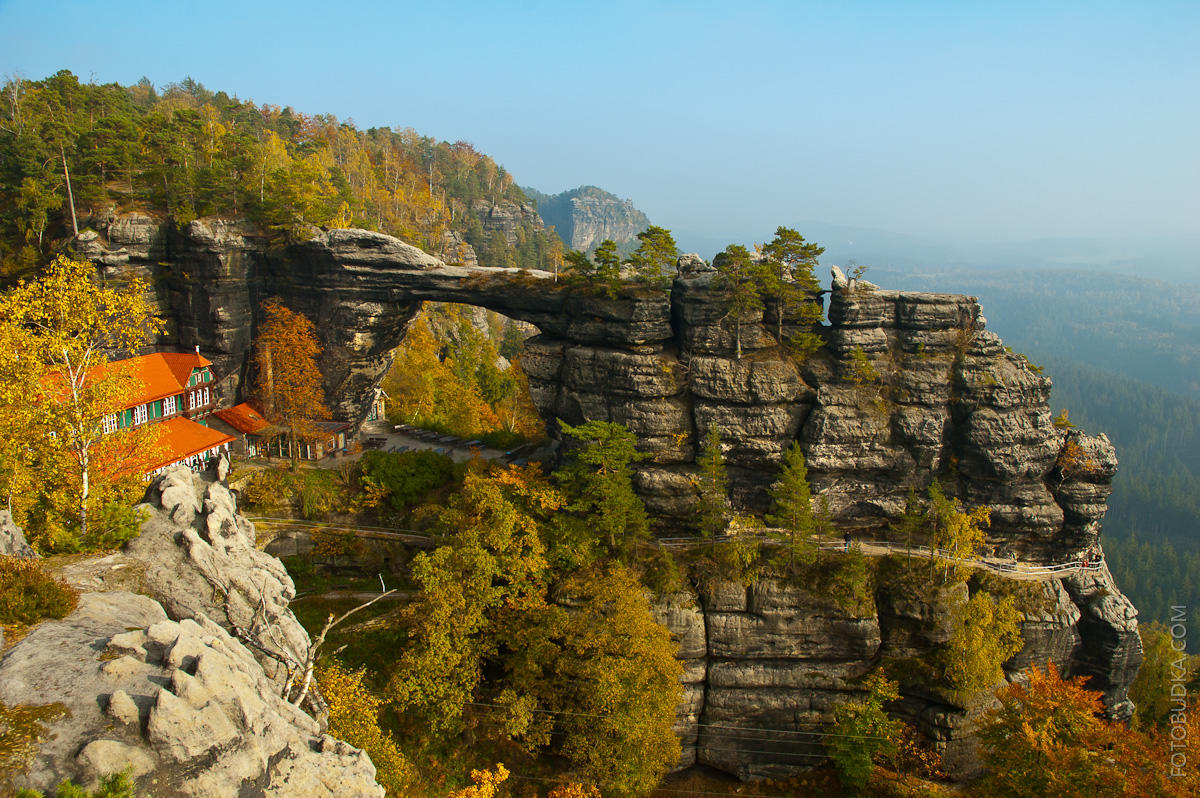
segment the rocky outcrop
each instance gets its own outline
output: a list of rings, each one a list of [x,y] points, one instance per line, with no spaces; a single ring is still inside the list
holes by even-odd
[[[861,678],[882,663],[893,663],[900,678],[903,698],[890,709],[917,729],[942,754],[947,771],[961,777],[979,772],[975,733],[980,715],[991,705],[991,692],[984,690],[966,700],[950,698],[919,674],[906,678],[902,663],[924,661],[950,638],[952,616],[978,587],[974,581],[936,590],[910,581],[879,579],[870,604],[845,607],[813,587],[765,580],[752,584],[720,582],[658,598],[654,606],[656,619],[670,629],[680,646],[678,657],[684,662],[684,697],[679,707],[676,730],[684,744],[680,768],[702,763],[745,779],[784,776],[823,760],[834,707],[861,694]],[[1127,691],[1136,671],[1134,614],[1105,571],[1036,583],[997,579],[1021,590],[1023,649],[1003,666],[1008,679],[1019,679],[1024,668],[1052,661],[1067,675],[1097,676],[1112,718],[1128,718]]]
[[[635,208],[630,200],[624,200],[608,192],[593,186],[583,186],[557,195],[538,195],[538,211],[547,226],[552,226],[569,249],[584,251],[592,250],[605,239],[610,239],[619,245],[633,242],[637,234],[651,225],[645,214]]]
[[[0,556],[5,556],[23,558],[35,558],[39,556],[26,540],[23,531],[14,521],[9,510],[0,510]]]
[[[480,198],[472,203],[471,210],[480,220],[485,234],[500,233],[510,245],[515,245],[519,238],[519,231],[532,229],[537,230],[543,229],[543,221],[536,208],[530,203],[505,200],[494,202]]]
[[[367,755],[325,734],[319,722],[286,699],[300,695],[296,683],[309,651],[309,637],[286,606],[295,590],[280,561],[254,549],[254,526],[238,513],[234,497],[225,483],[224,463],[202,476],[177,466],[148,487],[141,535],[116,554],[67,561],[55,573],[81,592],[78,609],[61,621],[44,621],[4,654],[0,664],[0,701],[7,705],[57,705],[62,712],[47,724],[31,764],[15,785],[50,790],[65,778],[92,785],[99,777],[130,767],[141,794],[157,796],[383,796]]]
[[[268,242],[264,234],[245,221],[210,217],[194,220],[182,228],[136,212],[114,216],[101,231],[86,230],[75,240],[78,252],[96,262],[105,278],[140,278],[146,282],[166,328],[159,342],[163,347],[188,351],[197,346],[212,360],[221,379],[216,389],[222,402],[233,403],[246,377],[247,356],[252,340],[258,302],[273,294],[270,288],[263,292],[260,273],[265,263]]]
[[[268,677],[281,687],[307,657],[310,638],[287,606],[296,593],[291,579],[278,559],[255,549],[254,525],[237,512],[235,497],[215,473],[202,475],[175,467],[149,487],[144,506],[149,511],[139,536],[125,545],[124,556],[135,562],[141,576],[141,591],[159,602],[173,620],[209,618],[240,638],[254,641],[253,649]]]
[[[1055,428],[1047,405],[1051,381],[987,330],[977,302],[969,296],[888,291],[842,276],[807,302],[828,305],[828,325],[805,326],[800,308],[789,308],[781,324],[772,305],[740,322],[729,316],[727,298],[711,288],[713,269],[696,256],[685,256],[669,293],[629,284],[613,298],[569,286],[545,273],[451,266],[394,238],[362,230],[315,231],[310,240],[271,250],[240,224],[207,218],[156,235],[123,232],[146,229],[142,219],[110,223],[108,239],[90,238],[86,250],[104,269],[157,274],[156,285],[178,285],[163,298],[164,315],[175,314],[179,343],[215,352],[222,373],[243,374],[259,295],[271,293],[318,322],[325,348],[322,364],[328,401],[336,416],[358,422],[412,316],[426,300],[472,303],[532,325],[541,333],[527,342],[523,360],[533,398],[554,433],[556,417],[575,424],[594,418],[628,425],[651,458],[637,472],[637,487],[659,520],[688,519],[695,498],[691,483],[697,444],[712,424],[720,430],[735,503],[761,510],[783,453],[794,440],[802,444],[814,489],[826,500],[839,524],[878,530],[899,512],[910,489],[923,491],[936,476],[965,502],[992,507],[991,547],[1023,556],[1051,560],[1093,545],[1116,461],[1108,441]],[[781,343],[801,331],[824,342],[816,354],[798,362]],[[1081,452],[1081,466],[1061,463],[1067,450]]]
[[[0,701],[9,706],[58,704],[64,712],[46,725],[29,768],[15,779],[15,785],[50,792],[65,778],[92,787],[103,776],[129,768],[141,794],[165,798],[227,795],[308,798],[312,796],[383,796],[384,790],[374,782],[375,770],[366,754],[322,733],[316,721],[281,698],[249,650],[205,616],[172,622],[158,603],[144,596],[118,591],[82,594],[77,610],[61,621],[44,621],[0,660]]]
[[[639,465],[634,482],[658,524],[685,527],[694,512],[697,446],[711,425],[719,430],[735,505],[764,510],[784,452],[796,441],[804,452],[813,489],[828,505],[837,523],[865,537],[884,535],[912,490],[923,493],[935,478],[966,504],[992,507],[987,546],[997,554],[1055,563],[1098,549],[1099,525],[1117,462],[1108,439],[1055,427],[1048,406],[1050,379],[990,333],[974,297],[891,291],[836,274],[830,292],[813,292],[805,301],[827,307],[828,324],[811,324],[801,308],[772,306],[738,320],[730,314],[727,297],[712,288],[713,269],[697,256],[683,256],[670,292],[627,284],[613,297],[558,282],[548,273],[453,267],[390,236],[361,230],[316,231],[309,240],[258,253],[256,241],[214,221],[200,220],[182,232],[165,235],[177,255],[165,268],[178,275],[177,263],[225,265],[221,287],[244,281],[246,294],[268,290],[317,322],[325,343],[323,370],[329,403],[344,419],[359,420],[412,316],[426,299],[478,305],[533,325],[541,332],[527,341],[522,360],[533,399],[554,435],[558,418],[575,425],[591,419],[619,422],[631,429],[649,458]],[[701,596],[672,616],[705,619],[705,665],[689,662],[689,703],[681,710],[680,727],[725,707],[729,718],[749,709],[738,702],[755,693],[766,706],[808,718],[826,713],[872,651],[928,646],[937,636],[911,616],[925,610],[888,603],[863,616],[838,615],[811,598],[780,592]],[[1028,651],[1073,663],[1074,671],[1102,678],[1110,714],[1128,713],[1125,692],[1141,657],[1133,611],[1107,574],[1060,582],[1053,600],[1061,611],[1027,621]],[[969,738],[970,718],[928,697],[910,697],[910,714],[931,737],[948,743]],[[829,654],[844,670],[818,668],[821,635],[836,636],[855,650]],[[697,729],[687,746],[705,762],[722,763],[719,752]],[[786,342],[800,332],[822,342],[806,359],[791,356]],[[104,266],[118,244],[96,240],[93,256]],[[253,313],[225,336],[249,341]],[[195,302],[178,311],[190,318],[179,329],[200,329]],[[742,765],[739,754],[721,766],[748,773],[759,765]],[[773,639],[753,642],[764,629],[779,630]],[[738,645],[755,656],[732,654]]]

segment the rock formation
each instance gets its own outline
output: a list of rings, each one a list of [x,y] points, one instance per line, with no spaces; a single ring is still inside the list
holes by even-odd
[[[500,232],[511,246],[518,242],[518,231],[523,228],[537,230],[543,229],[543,221],[537,210],[532,204],[507,200],[501,200],[495,203],[485,199],[478,199],[472,205],[472,212],[480,218],[484,232],[490,234],[496,232]]]
[[[880,577],[870,605],[846,608],[819,591],[766,579],[749,585],[724,581],[661,598],[655,605],[657,620],[669,628],[680,644],[684,690],[676,727],[684,746],[681,768],[702,763],[743,778],[778,777],[821,761],[835,705],[860,696],[858,680],[881,662],[926,658],[950,637],[952,615],[980,585],[974,582],[924,594],[901,582]],[[1133,606],[1120,594],[1106,569],[1099,572],[1023,584],[1036,595],[1022,606],[1024,648],[1003,667],[1010,680],[1031,665],[1054,661],[1065,674],[1092,676],[1094,689],[1102,689],[1112,717],[1129,718],[1132,708],[1125,695],[1140,663],[1141,652]],[[974,732],[980,713],[989,705],[986,689],[961,706],[917,679],[902,684],[902,700],[895,711],[941,751],[948,773],[964,777],[979,769]]]
[[[148,491],[143,534],[116,554],[67,562],[58,575],[82,591],[77,609],[61,621],[43,621],[0,658],[0,701],[6,705],[57,705],[63,712],[46,723],[28,770],[15,779],[15,786],[50,791],[65,778],[89,786],[106,775],[130,767],[140,794],[166,798],[177,796],[382,796],[372,763],[364,753],[323,733],[319,722],[284,698],[296,662],[308,654],[309,638],[286,607],[295,590],[278,560],[253,549],[253,526],[237,513],[232,494],[215,473],[200,477],[178,467],[157,480]]]
[[[811,294],[805,301],[827,305],[828,324],[805,327],[799,309],[768,306],[753,318],[731,319],[725,297],[711,288],[713,269],[697,256],[683,256],[669,293],[629,284],[614,299],[555,281],[550,274],[453,267],[389,236],[360,230],[317,231],[306,241],[272,249],[234,223],[200,219],[180,232],[147,233],[144,225],[116,219],[107,236],[85,241],[87,253],[109,272],[146,270],[166,291],[161,306],[179,332],[179,343],[212,352],[221,372],[242,374],[258,296],[271,293],[316,321],[326,344],[323,370],[329,403],[341,417],[358,421],[410,319],[425,299],[480,305],[539,328],[521,356],[533,399],[554,435],[556,417],[575,425],[594,418],[625,424],[650,456],[637,470],[636,485],[658,523],[686,526],[695,501],[696,450],[710,424],[720,430],[735,505],[764,510],[784,451],[796,440],[804,451],[814,492],[826,499],[838,525],[884,537],[911,489],[922,493],[935,478],[965,503],[993,508],[987,546],[997,554],[1055,563],[1094,549],[1117,461],[1108,438],[1055,427],[1047,404],[1051,381],[1022,356],[1009,352],[987,327],[976,299],[965,296],[889,291],[835,272],[831,291]],[[910,622],[930,614],[877,597],[875,609],[851,616],[788,589],[710,589],[669,611],[673,622],[699,617],[704,629],[678,627],[690,656],[691,703],[683,720],[734,718],[762,703],[760,725],[798,730],[824,715],[866,662],[896,646],[915,645]],[[1053,658],[1100,680],[1112,716],[1128,715],[1126,692],[1141,659],[1134,610],[1105,572],[1053,582],[1051,602],[1059,610],[1026,620],[1027,657]],[[970,717],[933,699],[909,697],[925,734],[948,743],[969,738]],[[725,764],[703,732],[695,740],[702,760],[743,773],[768,771],[738,755]],[[820,337],[817,353],[798,361],[776,337],[781,321],[784,340],[801,331]],[[791,726],[781,726],[786,705],[798,700]],[[838,639],[836,652],[816,645],[823,634]]]
[[[653,458],[638,471],[638,487],[653,513],[661,519],[685,519],[691,511],[695,448],[711,423],[720,429],[736,504],[761,510],[784,450],[796,439],[804,448],[814,489],[827,499],[838,523],[878,529],[898,513],[910,488],[922,491],[937,476],[968,504],[985,504],[993,509],[990,545],[1004,551],[1047,560],[1093,545],[1116,463],[1109,441],[1055,428],[1047,403],[1051,381],[987,330],[977,301],[966,296],[888,291],[840,277],[827,295],[829,324],[812,328],[825,342],[818,354],[799,363],[778,344],[773,307],[735,326],[722,295],[711,290],[712,270],[696,256],[685,256],[670,293],[632,285],[612,299],[554,281],[549,274],[451,266],[389,236],[360,230],[317,232],[307,241],[272,250],[241,224],[207,218],[155,233],[140,218],[117,217],[104,238],[87,231],[80,245],[108,274],[149,274],[181,347],[197,344],[217,363],[224,399],[232,399],[245,372],[258,298],[271,293],[316,321],[325,347],[322,365],[328,401],[336,415],[358,423],[412,316],[425,299],[483,306],[536,326],[541,334],[529,340],[523,360],[535,402],[552,427],[556,417],[573,424],[596,418],[628,425]],[[784,339],[799,330],[798,314],[789,311],[783,325]],[[740,337],[744,358],[735,358],[734,336]],[[1075,462],[1061,466],[1067,451]]]
[[[538,211],[547,226],[552,226],[569,249],[590,251],[607,238],[620,245],[633,242],[637,234],[649,227],[650,221],[645,214],[635,208],[630,200],[623,200],[608,192],[593,186],[584,186],[555,195],[546,195],[534,192],[538,202]]]
[[[15,523],[9,510],[0,510],[0,556],[6,556],[22,558],[34,558],[38,556],[26,540],[22,529]]]

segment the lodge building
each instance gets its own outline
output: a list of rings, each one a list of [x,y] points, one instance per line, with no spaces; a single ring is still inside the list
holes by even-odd
[[[150,465],[147,477],[160,473],[172,465],[183,464],[194,470],[201,470],[211,458],[228,451],[234,438],[207,425],[206,418],[214,411],[217,400],[212,362],[200,355],[198,349],[193,353],[155,353],[112,362],[105,368],[118,368],[131,377],[134,387],[122,410],[102,418],[102,428],[106,433],[125,428],[149,424],[157,425],[160,450]]]

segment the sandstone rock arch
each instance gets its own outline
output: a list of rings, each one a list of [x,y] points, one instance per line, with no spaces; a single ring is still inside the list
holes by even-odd
[[[710,290],[711,272],[702,259],[685,255],[670,293],[630,285],[613,298],[570,287],[547,273],[453,267],[388,235],[355,229],[319,232],[305,242],[275,248],[244,222],[198,219],[184,228],[123,224],[117,219],[105,237],[90,232],[80,237],[80,247],[110,274],[140,272],[154,279],[175,347],[199,344],[228,376],[226,399],[234,398],[253,336],[258,299],[274,294],[315,321],[326,345],[323,368],[330,405],[340,417],[358,422],[410,320],[424,300],[479,305],[537,326],[523,358],[535,404],[547,420],[609,420],[627,424],[653,458],[638,471],[637,486],[657,518],[683,518],[690,511],[696,443],[711,423],[721,428],[735,503],[761,509],[784,449],[798,439],[806,452],[813,488],[825,495],[840,523],[875,528],[900,512],[910,487],[922,492],[934,477],[949,481],[966,502],[993,507],[992,543],[1045,559],[1095,542],[1116,462],[1107,439],[1086,439],[1095,468],[1062,479],[1055,467],[1068,433],[1054,428],[1048,404],[1050,381],[986,330],[977,300],[965,296],[889,291],[835,280],[831,291],[811,296],[811,302],[828,302],[828,325],[819,328],[826,344],[817,356],[798,364],[777,344],[770,307],[760,323],[742,323],[742,360],[733,357],[733,329],[722,297]],[[861,351],[883,375],[878,383],[855,384],[851,362]]]

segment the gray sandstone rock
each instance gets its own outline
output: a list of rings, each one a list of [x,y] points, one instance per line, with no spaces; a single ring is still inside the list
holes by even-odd
[[[88,786],[107,774],[130,767],[140,793],[163,798],[222,796],[383,796],[383,789],[374,783],[375,770],[364,753],[322,735],[315,720],[281,699],[251,652],[203,615],[178,622],[167,620],[162,608],[147,597],[121,592],[82,594],[78,609],[62,621],[47,621],[36,627],[0,660],[0,700],[9,705],[62,703],[70,712],[49,724],[28,771],[17,779],[18,785],[48,791],[67,777]]]
[[[22,530],[14,521],[9,510],[0,510],[0,556],[6,556],[24,558],[35,558],[39,556],[35,550],[29,545],[25,538]]]
[[[200,475],[178,466],[157,479],[147,491],[148,520],[143,523],[140,536],[126,544],[124,555],[142,565],[143,590],[162,604],[171,618],[179,620],[204,616],[222,624],[228,631],[242,630],[261,639],[267,652],[256,651],[269,677],[281,683],[287,676],[286,662],[304,662],[309,646],[308,636],[287,607],[296,590],[280,561],[254,548],[254,525],[237,513],[235,500],[229,488],[212,474]]]
[[[828,306],[828,325],[806,326],[797,309],[783,309],[783,337],[806,331],[822,339],[822,348],[799,363],[776,340],[778,308],[769,306],[741,323],[742,359],[734,354],[738,330],[725,297],[712,289],[713,268],[696,256],[682,256],[670,293],[629,286],[612,298],[555,282],[552,275],[454,267],[386,235],[358,230],[316,232],[308,241],[271,250],[252,231],[199,219],[183,230],[81,237],[80,248],[110,275],[170,278],[182,287],[163,306],[176,345],[201,344],[236,387],[256,318],[248,298],[266,284],[290,306],[323,323],[325,391],[336,414],[356,422],[420,302],[434,300],[480,305],[538,327],[522,358],[534,402],[555,435],[555,417],[575,425],[591,418],[628,424],[651,459],[638,465],[634,483],[657,521],[686,525],[694,512],[697,445],[712,421],[720,426],[735,504],[763,510],[783,452],[799,441],[814,491],[828,502],[837,523],[883,537],[911,489],[923,492],[935,478],[966,504],[991,506],[987,545],[1001,553],[1053,564],[1095,547],[1117,460],[1108,439],[1055,429],[1048,405],[1050,381],[1019,356],[1006,352],[973,297],[883,290],[834,270],[832,288],[808,299]],[[852,617],[785,590],[712,587],[686,612],[684,600],[663,616],[685,646],[685,699],[679,718],[687,756],[744,776],[777,773],[790,754],[820,753],[820,745],[787,747],[782,739],[758,741],[759,755],[723,727],[747,720],[765,728],[819,729],[837,702],[854,693],[847,681],[880,648],[917,652],[943,638],[946,629],[923,608],[884,598],[871,617]],[[224,609],[200,600],[214,573],[256,573],[263,577],[231,579],[233,615],[245,621],[263,595],[274,613],[290,598],[290,582],[249,553],[252,529],[228,513],[219,489],[212,495],[170,483],[151,497],[158,518],[138,553],[172,618],[208,613],[221,623]],[[1008,665],[1014,675],[1028,663],[1054,658],[1103,679],[1110,713],[1128,713],[1126,691],[1140,660],[1135,613],[1108,576],[1055,581],[1052,613],[1024,622],[1025,650]],[[970,737],[977,708],[951,707],[932,696],[906,696],[902,710],[967,773],[975,761]],[[1063,470],[1068,442],[1080,448],[1088,468]],[[486,210],[499,226],[523,209]],[[859,373],[858,352],[865,355],[878,377]]]

